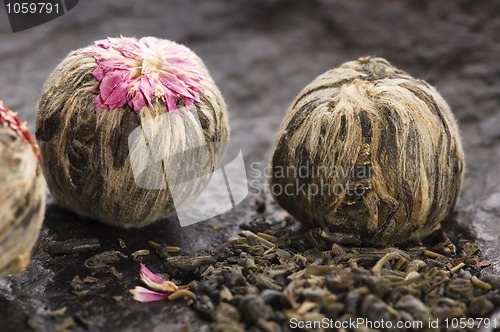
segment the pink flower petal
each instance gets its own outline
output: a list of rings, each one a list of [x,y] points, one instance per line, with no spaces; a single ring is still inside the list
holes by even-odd
[[[164,96],[161,98],[162,100],[165,104],[170,112],[176,111],[177,109],[177,97],[168,89],[166,89],[165,92]]]
[[[183,97],[182,99],[185,106],[185,107],[189,109],[190,107],[194,105],[194,101],[192,99]]]
[[[491,264],[491,261],[485,260],[481,260],[483,261],[479,261],[477,264],[478,267],[487,267],[491,266],[492,262]]]
[[[0,99],[0,124],[11,129],[26,143],[30,144],[37,158],[41,163],[42,159],[38,144],[27,128],[25,123],[20,120],[16,113],[12,112]]]
[[[181,80],[175,75],[171,73],[167,72],[163,72],[159,74],[159,79],[162,84],[173,92],[179,94],[185,95],[189,95],[190,93],[184,82]]]
[[[145,288],[140,286],[136,286],[135,289],[130,290],[130,293],[132,293],[135,300],[139,302],[151,302],[164,300],[168,298],[169,294],[156,292]]]
[[[104,110],[108,110],[108,108],[105,104],[100,95],[97,95],[95,102],[95,104],[96,112],[99,113]]]
[[[178,287],[173,282],[165,280],[164,278],[155,274],[148,269],[145,265],[141,263],[140,266],[140,277],[143,282],[148,286],[156,290],[172,293],[178,290]]]
[[[110,95],[106,98],[104,102],[108,107],[110,109],[115,109],[120,107],[124,104],[126,103],[127,96],[129,89],[129,88],[126,83],[122,82],[123,83],[118,84],[112,91]]]
[[[129,99],[128,104],[135,110],[140,110],[147,105],[147,101],[145,96],[141,90],[137,91],[132,94],[132,98]]]
[[[146,99],[148,107],[152,105],[152,99],[154,92],[154,88],[151,83],[147,76],[143,76],[140,81],[139,88],[139,89],[143,94]]]
[[[92,73],[92,74],[98,81],[102,81],[103,77],[104,79],[105,73],[104,68],[102,66],[98,66]]]
[[[166,280],[164,278],[160,276],[155,274],[150,270],[142,263],[140,263],[140,275],[148,278],[153,282],[157,283],[161,283]]]
[[[100,94],[103,100],[107,100],[112,94],[116,88],[121,88],[126,85],[128,78],[128,73],[124,71],[112,71],[111,73],[107,73],[102,80],[100,86],[99,85]]]

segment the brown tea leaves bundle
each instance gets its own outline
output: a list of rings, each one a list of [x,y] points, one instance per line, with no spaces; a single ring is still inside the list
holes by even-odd
[[[344,64],[321,75],[302,90],[290,107],[277,136],[271,164],[271,189],[276,201],[292,215],[306,224],[317,227],[329,227],[336,232],[351,235],[353,245],[360,242],[370,245],[383,245],[421,238],[435,230],[454,207],[461,187],[464,164],[464,158],[457,125],[448,105],[432,86],[395,68],[382,58],[361,58]]]
[[[44,218],[46,197],[45,190],[45,184],[39,163],[40,157],[36,143],[24,124],[19,119],[16,114],[11,111],[0,100],[0,241],[1,245],[0,266],[0,278],[10,273],[19,273],[30,263],[31,251],[37,239]]]
[[[142,227],[166,216],[174,210],[173,192],[179,193],[174,203],[178,204],[198,194],[208,182],[207,174],[211,174],[224,151],[229,136],[225,102],[202,61],[188,48],[170,41],[149,37],[138,39],[130,38],[110,38],[98,41],[92,46],[72,52],[61,62],[48,79],[42,91],[37,118],[37,135],[44,158],[43,170],[54,199],[62,206],[80,215],[120,227]],[[204,175],[207,181],[188,182]]]

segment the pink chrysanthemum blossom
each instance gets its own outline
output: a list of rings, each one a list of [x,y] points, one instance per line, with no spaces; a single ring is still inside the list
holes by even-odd
[[[92,73],[94,77],[99,83],[95,105],[97,111],[116,109],[127,104],[137,113],[145,106],[151,106],[154,98],[160,99],[166,106],[169,112],[176,112],[180,100],[187,109],[200,100],[200,96],[204,91],[203,82],[206,76],[193,52],[186,47],[171,41],[148,37],[139,39],[123,37],[119,38],[109,38],[97,41],[92,46],[82,49],[79,53],[93,55],[98,65]]]
[[[20,120],[16,113],[12,111],[0,100],[0,124],[11,129],[25,142],[31,145],[34,152],[38,160],[40,161],[42,160],[41,155],[38,144],[34,138],[29,131],[25,123]]]

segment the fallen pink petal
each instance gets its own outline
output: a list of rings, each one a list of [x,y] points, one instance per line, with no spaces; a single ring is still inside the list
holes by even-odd
[[[141,302],[152,302],[159,301],[167,299],[170,294],[166,293],[155,292],[140,286],[137,286],[133,289],[129,291],[133,294],[133,297],[136,301]]]
[[[176,111],[178,102],[183,101],[181,106],[188,107],[201,100],[200,96],[204,91],[203,82],[206,76],[195,55],[186,47],[171,41],[158,39],[153,37],[145,37],[140,39],[120,37],[122,38],[109,38],[97,41],[92,45],[80,51],[81,54],[87,54],[93,56],[97,63],[97,68],[92,72],[93,76],[99,83],[95,104],[96,112],[115,109],[127,105],[137,113],[144,107],[151,106],[154,98],[164,103],[170,113]]]
[[[483,261],[479,261],[477,264],[478,267],[487,267],[491,266],[492,262],[491,264],[491,261],[485,260],[481,260]]]
[[[173,282],[166,280],[160,276],[155,274],[151,271],[143,264],[141,262],[140,267],[140,277],[143,282],[148,286],[156,290],[171,293],[176,292],[179,288]]]

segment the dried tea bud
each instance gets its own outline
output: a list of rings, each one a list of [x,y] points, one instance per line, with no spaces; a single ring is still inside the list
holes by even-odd
[[[149,37],[138,39],[121,37],[96,41],[93,45],[71,52],[58,66],[45,83],[41,96],[37,118],[37,136],[44,159],[43,168],[51,194],[59,204],[81,216],[124,228],[141,227],[165,217],[184,201],[195,196],[204,188],[224,150],[228,139],[228,128],[226,107],[222,97],[201,59],[186,47],[171,41]],[[202,179],[193,183],[192,179]]]
[[[356,235],[366,245],[385,245],[420,238],[432,232],[455,206],[461,186],[464,167],[464,157],[457,125],[449,107],[438,92],[426,82],[412,77],[405,72],[395,68],[385,59],[368,57],[346,63],[321,75],[302,90],[290,107],[277,136],[271,163],[270,187],[276,201],[292,215],[310,226],[328,227],[336,232]]]
[[[1,228],[0,235],[0,278],[12,273],[19,273],[30,263],[31,251],[38,237],[42,222],[44,217],[46,196],[45,191],[45,184],[39,162],[41,160],[38,146],[26,127],[17,116],[0,101],[0,224]]]

